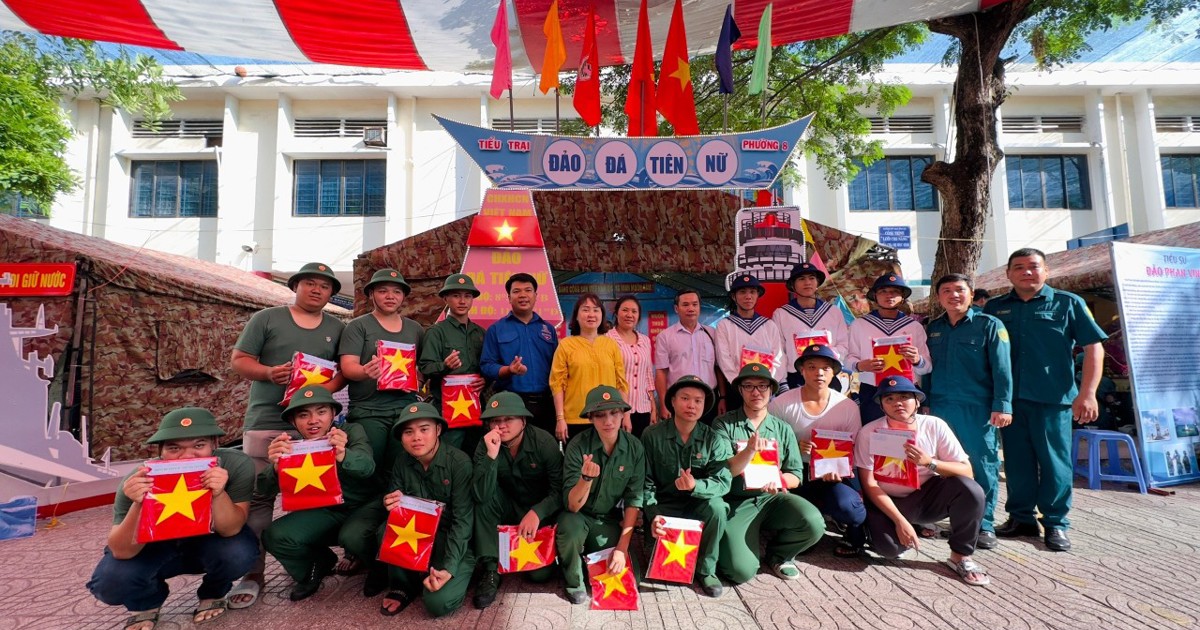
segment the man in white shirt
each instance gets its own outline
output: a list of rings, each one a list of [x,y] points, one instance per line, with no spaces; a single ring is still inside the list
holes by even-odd
[[[815,343],[829,345],[839,357],[847,355],[848,327],[840,308],[817,297],[817,290],[825,282],[826,274],[819,268],[808,261],[795,265],[786,284],[793,298],[775,310],[771,318],[780,329],[788,367],[796,366],[800,352],[806,347]],[[798,369],[787,373],[788,388],[798,388],[804,381]],[[821,332],[828,334],[825,341],[816,340],[812,336]]]
[[[675,296],[674,305],[679,321],[657,335],[654,344],[655,387],[657,392],[666,392],[669,386],[688,374],[698,376],[717,393],[717,403],[706,411],[700,422],[711,426],[712,419],[726,411],[724,394],[728,382],[720,379],[715,365],[716,353],[716,333],[709,327],[699,323],[701,305],[699,292],[691,290],[682,290]],[[665,399],[659,399],[659,419],[671,418],[671,414]]]

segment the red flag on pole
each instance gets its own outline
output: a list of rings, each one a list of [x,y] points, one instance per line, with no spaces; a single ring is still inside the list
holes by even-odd
[[[295,392],[306,385],[326,383],[333,379],[337,372],[337,368],[335,362],[297,351],[293,356],[291,373],[289,382],[280,405],[287,405]]]
[[[445,376],[442,387],[442,413],[451,429],[482,426],[479,393],[476,386],[481,377],[476,374]]]
[[[657,136],[656,99],[653,54],[647,11],[646,0],[642,0],[640,7],[634,58],[625,107],[625,111],[629,120],[627,135],[631,137],[638,136]]]
[[[418,498],[403,494],[398,505],[389,513],[378,560],[410,570],[423,572],[428,570],[438,526],[443,508],[443,503]]]
[[[556,558],[556,526],[541,527],[536,531],[532,540],[527,540],[519,535],[517,526],[501,525],[497,527],[499,540],[499,550],[498,569],[501,574],[536,570],[553,564]]]
[[[339,505],[344,502],[336,464],[336,453],[327,439],[292,441],[292,453],[281,457],[276,464],[283,511],[294,511]]]
[[[596,40],[595,13],[593,5],[589,11],[581,54],[578,66],[577,77],[573,99],[573,106],[584,122],[589,126],[598,126],[601,121],[601,100],[598,47]]]
[[[674,128],[676,135],[699,135],[700,131],[697,120],[693,86],[691,78],[685,27],[683,19],[682,0],[676,0],[673,11],[663,56],[656,96],[657,108]]]
[[[499,99],[505,90],[512,90],[512,64],[511,51],[509,46],[507,13],[506,6],[507,0],[499,0],[499,4],[491,35],[491,39],[496,49],[490,93],[492,98]]]
[[[383,372],[379,378],[377,388],[381,390],[400,390],[414,392],[418,390],[418,384],[416,372],[416,346],[412,344],[380,340],[377,344],[377,354],[381,359]]]
[[[144,496],[136,532],[136,541],[141,544],[173,539],[205,535],[211,533],[212,507],[212,493],[200,482],[204,471],[217,466],[217,459],[213,457],[170,460],[153,460],[145,462],[152,485],[151,491]]]
[[[884,367],[882,371],[876,373],[876,382],[879,383],[888,376],[902,376],[911,381],[914,381],[913,365],[899,353],[900,346],[911,345],[912,341],[911,336],[905,335],[877,338],[873,340],[873,357],[884,360]]]
[[[702,533],[703,523],[697,520],[669,517],[664,517],[665,536],[657,539],[647,575],[648,579],[687,584],[692,583],[698,559],[698,549]]]
[[[638,610],[638,593],[634,576],[629,563],[618,573],[610,573],[608,569],[608,561],[614,549],[610,548],[586,556],[589,577],[592,593],[591,610]]]

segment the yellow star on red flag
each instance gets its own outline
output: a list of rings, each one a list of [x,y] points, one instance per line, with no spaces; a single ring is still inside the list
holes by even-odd
[[[445,401],[447,405],[453,408],[453,413],[449,420],[462,416],[470,418],[470,410],[476,404],[473,399],[466,396],[465,392],[459,390],[457,399]]]
[[[903,356],[897,353],[895,345],[889,345],[887,353],[886,353],[877,357],[884,361],[884,370],[893,369],[900,371],[904,370],[902,362],[905,360]]]
[[[828,445],[825,449],[820,449],[816,451],[821,457],[821,458],[830,459],[848,456],[851,452],[847,451],[843,451],[837,448],[837,440],[829,440]]]
[[[500,241],[507,240],[511,242],[515,239],[513,237],[517,229],[515,226],[510,225],[506,218],[500,226],[495,227],[497,234],[497,240]]]
[[[333,465],[314,465],[311,453],[307,453],[300,467],[288,468],[282,469],[281,473],[286,473],[297,481],[293,492],[298,492],[304,488],[311,486],[323,491],[327,490],[321,478]]]
[[[610,572],[606,572],[596,577],[597,581],[604,585],[604,592],[602,599],[607,598],[614,592],[618,592],[622,594],[627,594],[628,592],[622,578],[629,569],[626,566],[621,572],[614,574]]]
[[[407,372],[412,360],[406,356],[404,352],[398,350],[393,353],[386,356],[391,371]]]
[[[304,376],[305,380],[301,387],[313,384],[321,384],[326,382],[330,379],[319,369],[306,369],[302,368],[298,371]]]
[[[685,88],[691,82],[690,69],[690,65],[685,57],[678,60],[678,65],[675,71],[670,74],[671,77],[679,80],[681,88]]]
[[[699,545],[690,545],[686,543],[685,533],[680,531],[677,538],[674,542],[665,539],[661,541],[668,552],[668,556],[662,563],[664,567],[668,564],[674,562],[686,568],[688,555],[697,549]]]
[[[517,561],[517,570],[521,572],[527,564],[541,564],[542,560],[538,557],[537,552],[543,542],[539,540],[529,541],[521,536],[517,536],[518,546],[516,550],[512,550],[510,554],[511,558]]]
[[[392,543],[389,548],[393,548],[406,543],[414,554],[418,552],[418,541],[430,537],[431,534],[424,533],[417,530],[415,524],[416,516],[412,516],[409,521],[402,527],[391,524],[387,526],[396,534],[396,538]]]
[[[174,514],[179,514],[195,522],[196,518],[193,507],[195,501],[209,491],[207,489],[195,490],[189,490],[183,475],[179,475],[174,489],[168,493],[157,493],[153,496],[164,508],[157,518],[156,525],[161,523]]]

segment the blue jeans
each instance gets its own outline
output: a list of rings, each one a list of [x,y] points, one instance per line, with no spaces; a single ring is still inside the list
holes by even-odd
[[[215,534],[146,544],[139,553],[132,558],[124,560],[116,559],[107,547],[87,586],[90,592],[100,601],[109,605],[121,605],[131,611],[144,611],[161,607],[169,592],[166,579],[180,575],[200,573],[204,576],[197,592],[198,599],[220,599],[231,590],[234,581],[246,573],[258,558],[258,540],[247,525],[239,533],[231,537],[225,537]]]
[[[806,480],[796,492],[814,504],[822,513],[827,515],[839,524],[846,526],[845,541],[856,547],[862,547],[865,543],[865,531],[863,525],[866,519],[866,510],[862,497],[857,489],[858,483],[856,477],[836,483],[820,480]]]

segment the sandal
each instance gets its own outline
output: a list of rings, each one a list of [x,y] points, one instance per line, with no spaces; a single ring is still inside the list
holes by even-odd
[[[146,611],[134,614],[127,619],[123,628],[129,628],[133,626],[147,622],[151,622],[150,628],[153,629],[156,625],[159,619],[160,610],[154,610],[150,611]]]
[[[845,541],[841,541],[834,546],[833,553],[834,556],[840,558],[855,558],[861,556],[862,548]]]
[[[924,525],[914,524],[914,529],[916,529],[918,536],[923,539],[933,539],[939,536],[940,531],[937,527]]]
[[[974,586],[984,586],[990,584],[990,579],[985,569],[971,558],[964,558],[956,563],[952,561],[946,561],[950,566],[966,584]]]
[[[228,605],[227,599],[217,599],[203,605],[198,606],[193,612],[193,624],[199,624],[206,623],[224,615]],[[202,619],[196,618],[203,613],[214,610],[221,610],[218,614]]]
[[[263,587],[264,579],[262,575],[251,576],[247,575],[238,584],[234,586],[226,596],[227,606],[230,609],[242,609],[250,607],[256,602]],[[242,595],[249,595],[251,599],[245,602],[234,602],[234,598]]]
[[[380,614],[386,616],[393,616],[397,615],[410,605],[414,598],[406,592],[396,591],[390,591],[384,597],[384,603],[380,607]],[[400,603],[399,606],[393,610],[388,608],[385,603],[390,600]]]

